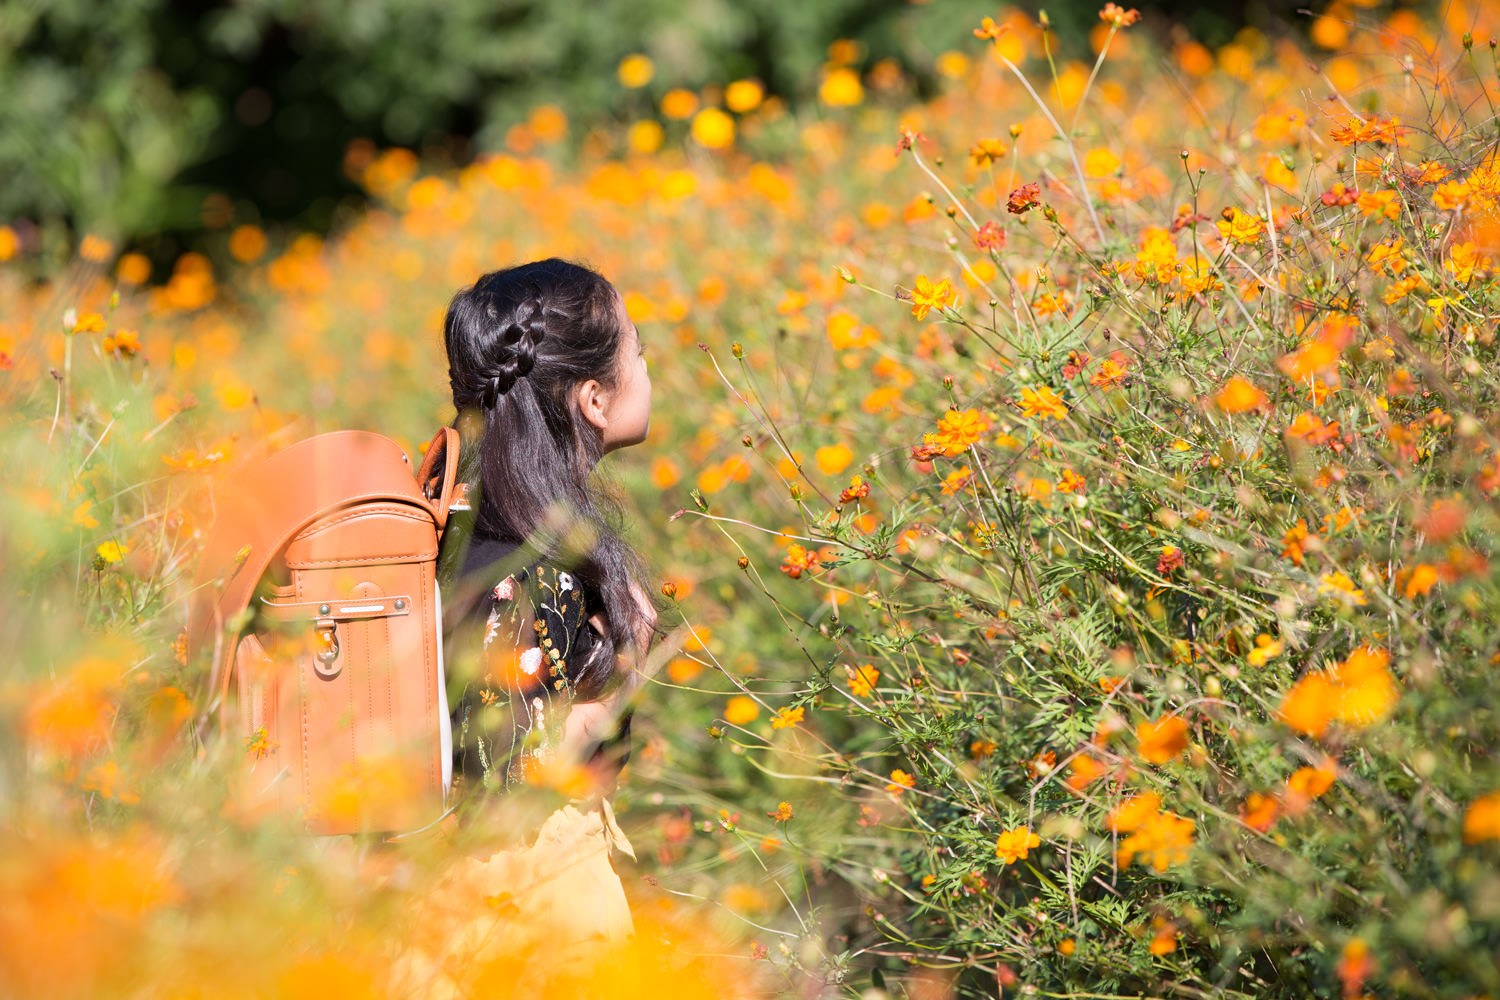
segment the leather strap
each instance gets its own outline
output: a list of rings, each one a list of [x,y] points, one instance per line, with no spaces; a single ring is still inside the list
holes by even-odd
[[[366,600],[349,600],[284,603],[272,601],[262,598],[259,606],[260,612],[273,621],[284,622],[309,621],[326,619],[332,621],[354,621],[375,618],[404,616],[409,614],[411,609],[411,598],[403,594]]]
[[[446,426],[441,428],[430,441],[417,475],[416,480],[425,496],[433,505],[439,533],[445,528],[456,483],[460,443],[460,438],[456,429]],[[433,492],[433,471],[439,458],[443,463],[443,472],[437,495]]]

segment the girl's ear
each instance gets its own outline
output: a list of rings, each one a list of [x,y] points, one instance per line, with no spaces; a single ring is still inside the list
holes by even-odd
[[[607,428],[609,395],[604,386],[597,380],[590,379],[578,384],[576,400],[579,411],[589,423],[602,432]]]

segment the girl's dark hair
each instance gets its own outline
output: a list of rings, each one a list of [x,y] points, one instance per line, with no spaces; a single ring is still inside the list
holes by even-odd
[[[578,665],[570,664],[571,681],[583,697],[596,697],[613,675],[616,653],[642,636],[647,621],[630,588],[631,582],[645,579],[640,556],[620,537],[621,509],[617,493],[600,482],[595,467],[604,450],[601,433],[577,411],[575,386],[591,378],[612,389],[617,379],[617,357],[625,331],[618,316],[618,293],[604,277],[587,267],[554,258],[488,273],[452,298],[444,324],[452,399],[459,415],[455,425],[462,436],[458,476],[474,495],[475,531],[519,542],[530,540],[551,556],[558,543],[556,511],[566,510],[587,540],[574,571],[588,590],[602,598],[609,633],[590,647]]]

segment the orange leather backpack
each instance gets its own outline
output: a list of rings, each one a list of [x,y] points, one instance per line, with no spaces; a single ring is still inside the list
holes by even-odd
[[[342,430],[305,439],[240,471],[214,493],[215,519],[198,565],[188,627],[189,656],[211,657],[209,713],[216,715],[222,735],[244,747],[244,767],[231,800],[242,814],[299,814],[310,831],[321,834],[417,830],[443,818],[451,775],[451,733],[444,678],[441,599],[436,578],[439,544],[454,498],[459,435],[446,427],[434,437],[416,474],[400,445],[380,434]]]

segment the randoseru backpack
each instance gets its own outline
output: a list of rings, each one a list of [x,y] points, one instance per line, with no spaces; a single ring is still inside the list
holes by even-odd
[[[337,431],[302,440],[244,469],[214,492],[214,522],[199,561],[188,625],[188,655],[211,657],[209,713],[216,715],[222,735],[243,748],[244,767],[230,802],[244,815],[298,815],[315,834],[417,830],[442,818],[451,778],[451,732],[444,678],[441,598],[436,577],[439,545],[454,497],[459,435],[446,427],[433,439],[415,476],[405,452],[392,439],[366,431]]]

